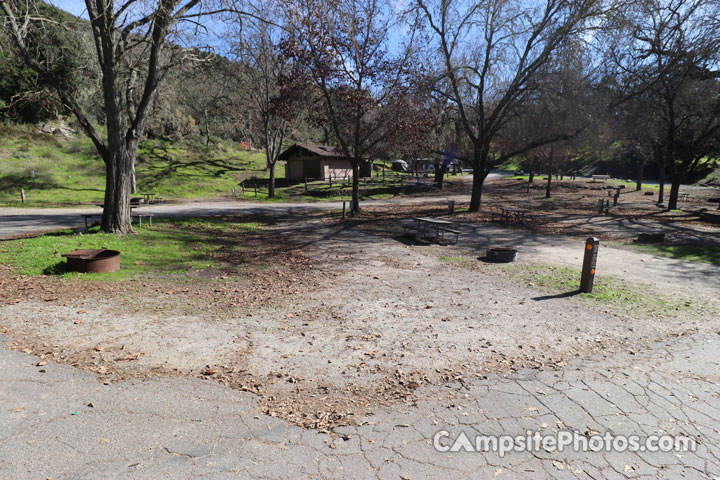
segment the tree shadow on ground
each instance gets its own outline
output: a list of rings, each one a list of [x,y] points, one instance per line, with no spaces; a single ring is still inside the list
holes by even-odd
[[[253,169],[249,168],[252,164],[249,160],[231,159],[221,159],[204,156],[196,160],[185,160],[179,159],[167,152],[159,153],[152,151],[144,155],[144,159],[147,163],[141,167],[142,171],[138,172],[138,176],[145,188],[155,188],[169,177],[191,179],[214,177],[221,177],[229,173],[238,172],[264,172],[264,169]]]
[[[60,261],[45,268],[42,273],[49,276],[60,275],[67,273],[67,265],[65,261]]]
[[[572,297],[578,295],[582,293],[580,289],[572,291],[553,295],[549,295],[534,297],[532,297],[532,300],[537,301],[541,301],[555,299],[559,299]]]
[[[12,172],[0,175],[0,191],[8,191],[22,189],[29,189],[46,190],[48,189],[63,188],[50,174],[38,172],[33,179],[28,172]]]

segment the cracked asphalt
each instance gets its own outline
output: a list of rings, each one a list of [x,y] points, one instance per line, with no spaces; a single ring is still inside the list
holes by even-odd
[[[427,388],[418,404],[398,406],[360,419],[356,426],[338,428],[331,434],[303,429],[257,411],[252,394],[230,390],[212,381],[172,378],[103,384],[89,374],[69,366],[51,363],[41,364],[37,357],[0,348],[0,479],[122,479],[351,478],[413,479],[434,478],[575,478],[592,479],[657,478],[720,479],[720,334],[707,333],[671,339],[643,351],[573,360],[563,369],[523,370],[507,375],[490,375],[459,384]],[[698,441],[696,452],[597,452],[553,451],[511,452],[502,457],[493,452],[438,452],[432,445],[432,437],[440,430],[447,430],[452,440],[461,431],[471,438],[477,435],[523,435],[529,430],[549,434],[574,429],[584,434],[688,436]]]

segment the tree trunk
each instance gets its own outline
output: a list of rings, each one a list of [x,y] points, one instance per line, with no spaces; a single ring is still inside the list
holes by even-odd
[[[209,148],[210,142],[209,120],[208,115],[208,113],[206,107],[203,111],[205,131],[205,138],[206,148]]]
[[[482,200],[482,189],[486,178],[490,170],[486,170],[487,160],[485,150],[481,147],[476,147],[474,150],[472,162],[473,170],[473,181],[471,199],[469,208],[469,212],[479,212]]]
[[[131,170],[131,190],[132,194],[137,194],[136,173],[135,165],[135,161],[133,159]]]
[[[537,161],[536,159],[533,159],[530,164],[529,179],[528,183],[531,184],[534,182],[534,178],[536,165]]]
[[[548,176],[547,180],[545,198],[550,198],[551,196],[552,175],[553,173],[553,164],[552,160],[549,161]]]
[[[107,233],[123,234],[134,233],[131,222],[130,198],[133,157],[126,149],[121,147],[115,150],[110,150],[106,164],[106,184],[102,222],[102,229]]]
[[[637,166],[636,175],[636,191],[641,191],[642,189],[643,177],[644,172],[645,160],[643,157],[642,159],[640,159]]]
[[[675,210],[678,208],[678,204],[679,190],[681,182],[681,175],[677,174],[673,174],[672,176],[670,193],[668,203],[668,210]]]
[[[667,156],[671,149],[667,149],[663,154],[659,155],[658,163],[660,172],[659,173],[659,188],[658,199],[657,204],[660,205],[664,203],[664,187],[666,174]]]
[[[359,205],[359,161],[356,160],[352,162],[353,175],[352,192],[352,211],[357,214],[360,210]]]
[[[270,198],[274,198],[275,196],[275,170],[276,164],[277,163],[273,162],[269,164],[269,176],[268,197]]]
[[[438,189],[442,190],[443,186],[444,177],[446,169],[446,166],[442,163],[437,166],[436,165],[435,176],[435,183]]]

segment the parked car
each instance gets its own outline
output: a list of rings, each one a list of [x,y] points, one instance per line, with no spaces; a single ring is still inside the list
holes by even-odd
[[[393,160],[391,165],[391,169],[394,171],[401,172],[410,172],[411,170],[408,164],[403,160]]]

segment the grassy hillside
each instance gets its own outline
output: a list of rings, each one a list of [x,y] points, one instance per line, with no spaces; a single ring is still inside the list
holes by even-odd
[[[716,168],[715,170],[710,173],[703,179],[699,183],[702,185],[720,185],[720,168]]]
[[[42,207],[90,204],[102,201],[104,193],[104,166],[87,137],[80,135],[67,139],[40,132],[36,126],[0,125],[0,206],[21,206],[20,191],[25,190],[28,206]],[[138,191],[155,193],[164,199],[182,199],[216,197],[231,194],[231,189],[248,177],[266,178],[264,153],[244,150],[240,145],[230,141],[221,141],[210,148],[186,142],[172,143],[156,140],[146,140],[140,147],[136,166]],[[276,171],[279,178],[284,177],[284,168],[280,164]]]

